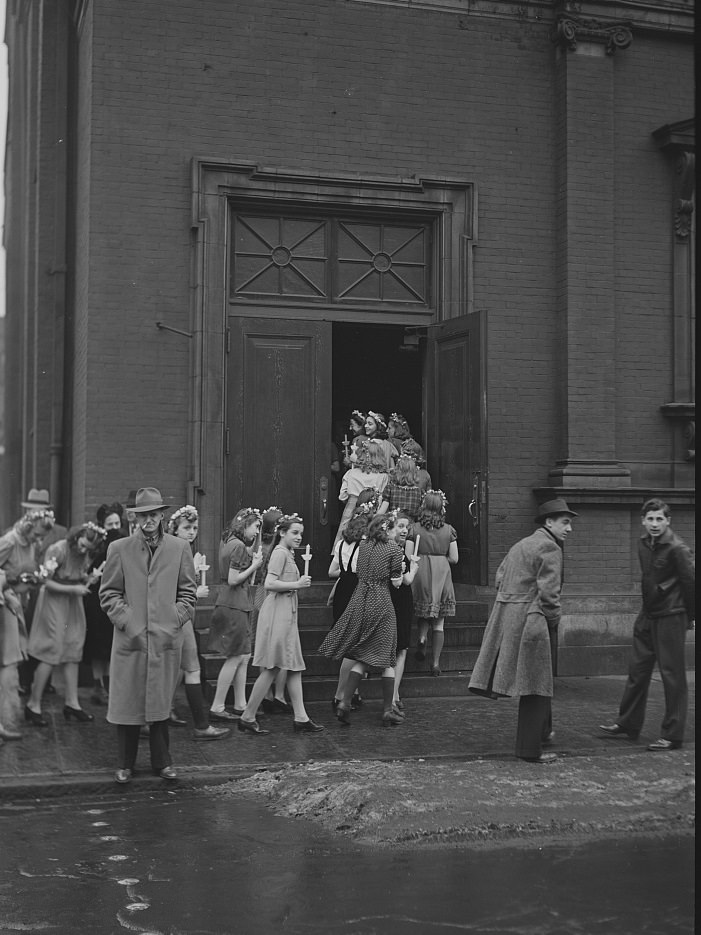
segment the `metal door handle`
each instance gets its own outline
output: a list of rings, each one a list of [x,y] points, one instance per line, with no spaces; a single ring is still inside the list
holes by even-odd
[[[328,524],[328,479],[325,475],[320,478],[319,489],[320,523],[323,527]]]
[[[479,506],[478,502],[479,490],[479,472],[475,472],[473,478],[472,499],[468,506],[468,512],[472,520],[473,526],[476,527],[479,525]]]

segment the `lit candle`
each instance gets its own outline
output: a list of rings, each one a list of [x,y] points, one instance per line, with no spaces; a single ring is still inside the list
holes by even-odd
[[[305,551],[302,556],[304,560],[304,575],[308,577],[309,571],[309,564],[312,557],[309,544],[307,544]]]

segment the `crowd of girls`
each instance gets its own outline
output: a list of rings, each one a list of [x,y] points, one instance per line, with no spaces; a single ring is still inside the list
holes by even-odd
[[[382,725],[401,725],[405,713],[400,691],[414,616],[418,619],[419,639],[414,656],[421,661],[427,657],[430,630],[431,674],[439,675],[445,618],[456,613],[450,566],[458,557],[455,529],[446,522],[446,501],[442,492],[432,490],[421,447],[412,437],[406,419],[394,412],[388,423],[380,412],[354,412],[349,423],[353,438],[344,451],[345,474],[339,499],[345,504],[327,575],[335,582],[330,599],[334,624],[319,648],[320,654],[339,661],[339,677],[332,707],[341,725],[350,725],[350,712],[361,706],[360,684],[370,668],[381,670],[383,688]],[[315,733],[323,729],[310,718],[303,703],[302,674],[305,668],[298,627],[298,592],[312,584],[308,574],[301,574],[294,557],[305,531],[301,516],[272,507],[262,513],[256,508],[241,508],[223,530],[218,557],[220,580],[205,649],[224,657],[210,706],[206,705],[193,623],[186,624],[180,673],[193,721],[195,741],[226,737],[234,721],[239,731],[254,735],[268,734],[257,722],[259,711],[292,714],[295,732]],[[95,521],[77,525],[41,553],[40,543],[55,524],[51,510],[30,510],[0,540],[0,740],[17,739],[18,665],[30,655],[36,664],[24,711],[25,722],[38,727],[48,726],[42,711],[42,699],[54,667],[62,667],[65,719],[85,724],[95,718],[81,707],[78,692],[79,662],[90,663],[93,678],[92,703],[104,706],[108,696],[112,625],[99,604],[98,589],[109,543],[130,533],[125,509],[117,502],[100,506]],[[166,532],[189,541],[193,552],[198,532],[198,510],[188,504],[171,514]],[[248,668],[251,661],[259,673],[247,699],[245,691]],[[38,594],[29,629],[25,617],[31,592]],[[209,589],[200,584],[197,597],[206,597]],[[171,722],[185,724],[172,710]],[[233,705],[225,704],[231,691]]]

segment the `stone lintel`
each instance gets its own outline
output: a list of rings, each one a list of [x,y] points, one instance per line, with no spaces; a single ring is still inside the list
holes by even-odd
[[[617,488],[630,486],[630,471],[622,465],[616,461],[584,460],[567,460],[556,461],[548,476],[554,487],[561,488]]]

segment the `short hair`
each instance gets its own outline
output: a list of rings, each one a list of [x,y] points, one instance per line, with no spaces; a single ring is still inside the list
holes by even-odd
[[[669,519],[671,516],[671,511],[669,506],[666,502],[659,498],[649,498],[643,505],[641,509],[641,516],[644,517],[647,513],[661,511],[664,513],[665,517]]]

